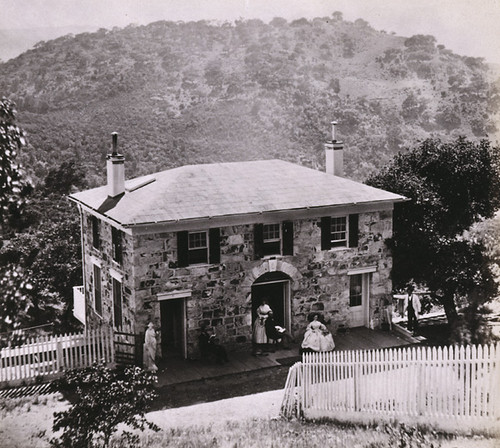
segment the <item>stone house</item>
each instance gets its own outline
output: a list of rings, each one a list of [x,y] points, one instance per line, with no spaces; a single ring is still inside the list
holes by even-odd
[[[150,320],[161,333],[161,351],[164,356],[194,357],[198,355],[197,341],[201,325],[209,324],[229,350],[248,349],[252,338],[252,325],[256,308],[264,297],[268,300],[278,322],[297,338],[303,336],[310,312],[321,312],[332,331],[342,326],[375,328],[380,325],[383,308],[391,293],[391,255],[384,241],[392,235],[392,219],[394,204],[406,198],[343,177],[343,144],[335,139],[333,124],[332,139],[325,144],[326,173],[280,160],[188,165],[125,181],[123,156],[117,152],[117,136],[113,133],[113,152],[107,156],[108,185],[70,195],[70,199],[77,204],[81,217],[84,286],[75,288],[75,314],[88,326],[109,324],[128,332],[143,333]]]

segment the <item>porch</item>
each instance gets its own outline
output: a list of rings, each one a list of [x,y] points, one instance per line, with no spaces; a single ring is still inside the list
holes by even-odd
[[[271,352],[266,356],[254,356],[249,352],[235,352],[229,353],[229,363],[219,365],[203,360],[191,360],[167,359],[159,364],[158,385],[160,387],[200,380],[254,371],[279,366],[289,366],[300,360],[299,353],[299,342],[292,345],[290,349],[282,349],[278,347],[275,352]],[[385,348],[402,347],[418,343],[418,340],[409,335],[387,331],[373,330],[363,327],[348,330],[344,333],[340,333],[335,336],[336,351],[351,350],[367,350]]]

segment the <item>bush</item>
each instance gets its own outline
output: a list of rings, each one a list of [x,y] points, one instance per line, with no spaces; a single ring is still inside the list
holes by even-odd
[[[75,403],[66,411],[54,414],[53,431],[63,430],[60,438],[51,440],[52,446],[60,448],[83,448],[108,447],[112,436],[117,430],[118,424],[123,423],[133,429],[143,430],[147,428],[157,431],[157,426],[146,420],[145,413],[156,396],[154,385],[157,377],[137,367],[131,367],[120,370],[112,370],[102,365],[95,365],[84,369],[69,371],[59,383],[59,387],[64,391],[76,396]],[[124,430],[124,436],[132,443],[138,441],[139,436]]]

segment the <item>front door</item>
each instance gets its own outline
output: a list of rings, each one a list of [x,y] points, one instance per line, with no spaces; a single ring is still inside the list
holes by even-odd
[[[366,326],[368,321],[369,288],[369,274],[357,274],[350,276],[350,287],[349,310],[349,327],[355,327]]]
[[[184,358],[185,352],[184,348],[185,344],[185,305],[183,297],[178,299],[173,299],[160,301],[161,327],[161,343],[162,355],[164,359],[173,358]]]
[[[289,297],[289,280],[270,281],[272,282],[255,283],[252,287],[252,323],[256,317],[256,310],[264,298],[268,303],[273,312],[274,317],[276,324],[282,326],[290,332],[290,320]]]

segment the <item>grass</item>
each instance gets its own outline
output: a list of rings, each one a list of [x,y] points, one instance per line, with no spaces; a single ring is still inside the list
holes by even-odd
[[[409,427],[402,425],[389,425],[369,426],[338,424],[330,422],[313,422],[287,421],[279,419],[253,419],[239,422],[231,422],[210,426],[193,426],[181,428],[173,428],[156,433],[143,434],[140,438],[140,446],[144,448],[158,448],[167,446],[171,448],[266,448],[270,447],[283,448],[323,448],[327,447],[344,448],[436,448],[440,447],[495,448],[497,440],[480,436],[470,437],[456,437],[452,435],[438,434],[426,428]],[[124,439],[115,438],[111,446],[115,448],[129,447]]]

